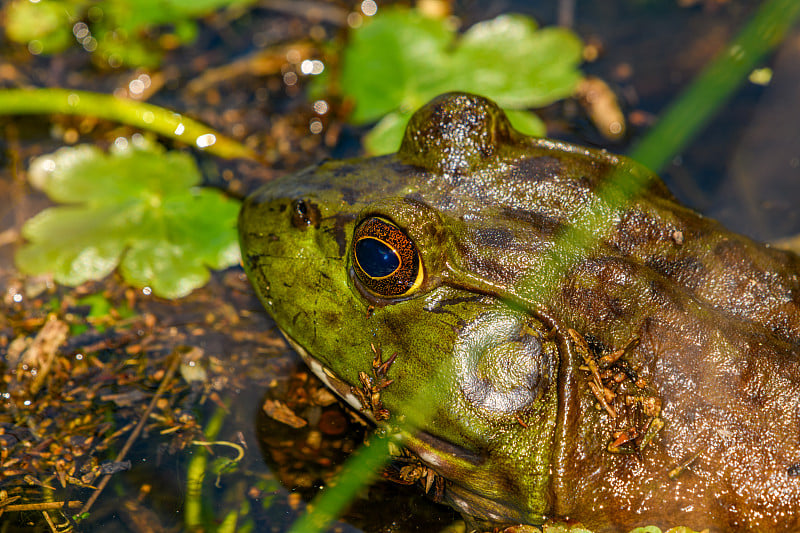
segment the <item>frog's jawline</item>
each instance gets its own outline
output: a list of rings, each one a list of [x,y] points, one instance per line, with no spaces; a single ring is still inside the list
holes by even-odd
[[[433,449],[439,451],[444,449],[454,456],[473,463],[481,461],[473,454],[423,431],[417,431],[406,447],[424,463],[433,468],[447,469],[447,461]],[[311,356],[305,348],[294,340],[286,332],[279,328],[285,339],[297,352],[312,371],[328,388],[336,393],[360,414],[372,422],[376,422],[371,412],[363,409],[360,401],[351,391],[349,385],[340,379],[331,371]],[[498,502],[489,500],[465,487],[455,484],[451,484],[445,497],[454,507],[469,516],[476,516],[491,520],[502,521],[504,509],[507,515],[510,510]],[[415,447],[413,440],[424,445]]]
[[[349,385],[337,377],[334,373],[324,366],[311,356],[305,348],[297,342],[281,328],[279,328],[284,337],[294,350],[299,354],[306,364],[312,371],[328,388],[336,393],[355,410],[375,424],[376,422],[371,412],[364,410],[360,401],[350,389]]]

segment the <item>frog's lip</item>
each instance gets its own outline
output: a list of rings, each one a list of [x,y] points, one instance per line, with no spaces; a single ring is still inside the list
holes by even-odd
[[[364,409],[362,403],[352,391],[351,386],[336,376],[335,373],[323,365],[317,360],[300,344],[284,331],[279,328],[281,332],[287,341],[297,352],[312,371],[327,387],[333,391],[352,407],[368,419],[374,423],[376,422],[371,412]]]
[[[444,457],[467,462],[473,465],[479,465],[482,461],[481,457],[467,449],[440,438],[421,429],[416,429],[413,434],[403,432],[406,436],[406,446],[410,449],[424,462],[431,467],[447,470],[447,461]],[[315,359],[306,349],[285,332],[281,330],[288,343],[296,350],[313,373],[329,388],[335,392],[345,401],[364,416],[374,423],[376,423],[373,415],[369,410],[365,410],[361,402],[353,392],[351,386],[336,376],[334,372]]]

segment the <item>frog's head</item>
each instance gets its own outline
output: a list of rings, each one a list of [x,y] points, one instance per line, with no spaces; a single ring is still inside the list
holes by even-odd
[[[405,444],[431,468],[450,481],[445,497],[468,514],[497,522],[541,522],[550,507],[551,468],[558,409],[559,338],[546,318],[514,305],[510,287],[542,256],[567,209],[580,201],[567,185],[557,197],[554,188],[541,186],[554,174],[585,177],[609,161],[545,141],[526,138],[511,129],[502,111],[491,101],[468,94],[442,95],[418,111],[410,121],[400,151],[394,155],[358,160],[328,162],[267,184],[245,201],[239,223],[245,269],[268,312],[317,375],[351,404],[379,422],[416,427]],[[531,212],[530,204],[548,205],[542,194],[559,204]],[[390,365],[373,364],[379,351]]]

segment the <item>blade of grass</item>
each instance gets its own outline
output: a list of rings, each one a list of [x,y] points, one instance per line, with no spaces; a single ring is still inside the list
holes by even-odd
[[[206,448],[201,446],[194,453],[187,467],[186,495],[184,503],[184,522],[187,530],[202,529],[204,524],[203,517],[203,483],[207,469],[209,452]],[[221,429],[229,410],[220,406],[214,413],[208,422],[204,431],[206,441],[214,441]]]
[[[348,459],[334,485],[325,488],[313,501],[309,506],[308,512],[299,518],[292,526],[288,533],[311,533],[319,531],[324,531],[333,520],[342,513],[347,506],[356,496],[359,490],[368,485],[374,480],[378,472],[389,459],[388,446],[390,439],[376,433],[371,436],[368,442]]]
[[[180,141],[223,158],[245,158],[258,160],[257,154],[240,143],[216,132],[209,127],[173,111],[151,104],[105,94],[58,88],[44,88],[40,89],[10,89],[0,90],[0,114],[9,115],[38,114],[50,114],[54,113],[95,117],[121,123],[157,133],[166,137]]]
[[[631,152],[630,157],[657,171],[689,142],[691,138],[713,115],[763,56],[778,45],[800,14],[800,3],[795,0],[769,0],[763,4],[756,14],[728,47],[718,56],[665,113],[650,133]],[[579,212],[568,231],[561,235],[553,248],[559,252],[550,254],[540,269],[522,281],[515,291],[525,308],[535,310],[539,301],[557,287],[568,268],[594,246],[613,222],[612,209],[622,207],[626,201],[638,194],[646,187],[653,175],[634,166],[623,168],[616,172],[598,195],[601,199]],[[309,506],[309,511],[294,524],[289,533],[311,533],[325,530],[331,522],[346,506],[355,494],[375,478],[375,470],[365,470],[370,464],[373,469],[380,468],[388,458],[378,456],[379,446],[364,446],[348,460],[334,487],[323,490]],[[425,412],[425,394],[408,402],[406,413]],[[560,271],[561,277],[551,274]],[[600,208],[601,200],[607,207]],[[429,384],[421,389],[431,388]]]
[[[764,3],[746,26],[722,52],[692,83],[665,112],[648,135],[641,140],[629,154],[632,159],[657,172],[681,150],[731,96],[747,75],[768,52],[777,46],[800,15],[800,3],[795,0],[771,0]],[[639,167],[622,165],[597,192],[596,200],[584,206],[570,222],[569,228],[556,241],[552,251],[537,271],[523,279],[515,290],[522,300],[528,303],[526,307],[535,308],[534,303],[544,301],[561,282],[561,276],[553,276],[552,272],[564,273],[599,242],[603,235],[612,228],[619,209],[645,189],[654,175]]]

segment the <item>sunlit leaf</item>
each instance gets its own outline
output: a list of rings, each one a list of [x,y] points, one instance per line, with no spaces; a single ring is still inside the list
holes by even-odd
[[[454,33],[448,29],[444,21],[423,16],[415,10],[401,9],[383,9],[380,14],[359,29],[352,32],[349,45],[344,49],[341,82],[344,93],[355,101],[355,108],[351,120],[357,124],[373,121],[388,113],[399,109],[414,110],[439,92],[439,87],[446,83],[449,72],[444,51],[454,39]]]
[[[396,151],[399,147],[403,137],[406,126],[412,113],[408,112],[390,112],[381,119],[376,126],[366,134],[363,140],[364,145],[367,151],[371,153],[379,153]]]
[[[514,129],[528,136],[541,137],[546,134],[546,127],[543,121],[533,112],[522,110],[506,109],[505,112],[509,121]]]
[[[70,4],[65,2],[45,0],[39,3],[35,3],[28,1],[16,1],[9,4],[5,12],[5,26],[6,35],[10,40],[26,44],[37,53],[51,53],[61,51],[74,42],[71,26]]]
[[[218,269],[236,264],[240,260],[235,227],[239,203],[214,190],[197,187],[201,177],[192,159],[186,153],[166,152],[154,145],[129,143],[127,147],[106,154],[94,146],[63,148],[52,154],[37,158],[30,166],[30,181],[56,201],[69,204],[47,209],[28,221],[23,228],[23,234],[29,242],[19,250],[16,259],[20,270],[32,274],[52,273],[57,282],[74,286],[90,279],[101,279],[119,266],[123,277],[136,286],[151,286],[156,295],[173,298],[183,296],[205,283],[209,277],[209,268]]]
[[[372,153],[386,153],[396,150],[411,112],[442,92],[465,91],[488,96],[506,109],[522,110],[551,103],[572,93],[581,76],[578,66],[581,60],[582,46],[580,39],[568,30],[560,28],[538,29],[533,19],[519,15],[507,15],[472,26],[460,37],[446,20],[425,17],[414,9],[384,9],[352,34],[344,53],[341,80],[341,91],[356,104],[351,119],[356,125],[372,122],[386,116],[365,139],[365,147]],[[545,132],[542,123],[531,114],[517,114],[512,122],[526,133],[542,136]]]

